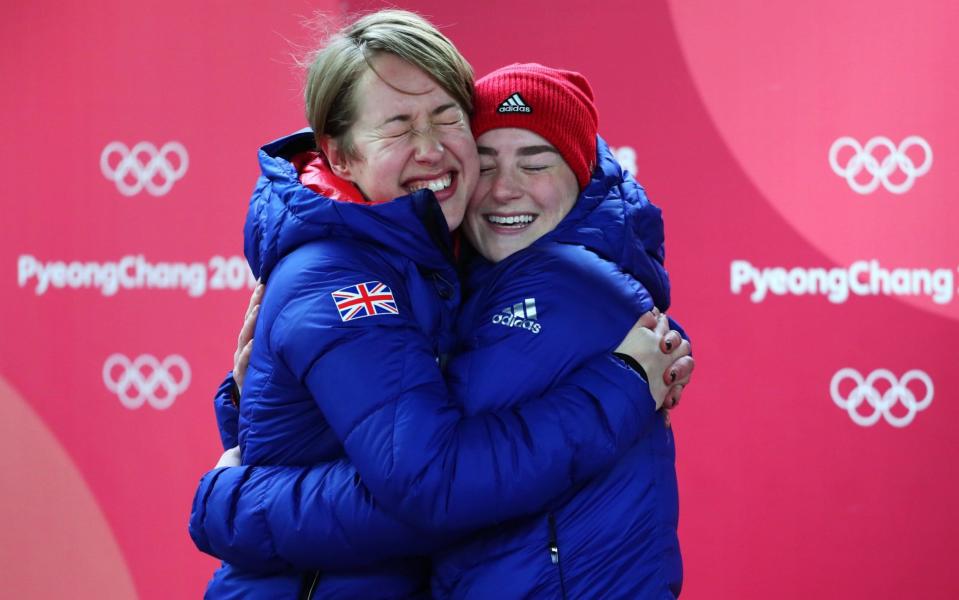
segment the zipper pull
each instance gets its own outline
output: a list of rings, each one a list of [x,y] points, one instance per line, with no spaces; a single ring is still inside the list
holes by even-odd
[[[316,589],[318,580],[320,575],[320,571],[316,571],[311,578],[309,573],[304,575],[304,582],[309,581],[309,587],[302,587],[299,597],[300,600],[312,600]]]
[[[552,564],[556,566],[558,574],[562,600],[567,600],[567,593],[565,585],[562,566],[560,563],[558,540],[555,518],[553,513],[548,513],[549,539],[549,549]]]
[[[559,564],[559,554],[558,541],[556,531],[555,516],[550,512],[547,519],[549,531],[549,538],[548,547],[552,564],[557,565]]]

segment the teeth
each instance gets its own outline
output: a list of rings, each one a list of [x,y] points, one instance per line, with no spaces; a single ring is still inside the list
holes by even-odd
[[[525,225],[533,222],[537,218],[533,215],[526,214],[522,215],[505,216],[487,215],[486,219],[490,222],[499,225]]]
[[[415,182],[407,187],[408,191],[411,193],[424,188],[429,189],[434,192],[438,192],[447,188],[451,185],[452,179],[452,173],[447,173],[447,174],[436,179],[430,180],[423,180]]]

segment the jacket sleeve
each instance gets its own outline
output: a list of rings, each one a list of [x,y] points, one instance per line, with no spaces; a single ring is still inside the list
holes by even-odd
[[[239,412],[234,400],[237,396],[237,386],[230,371],[218,388],[214,398],[214,407],[219,433],[224,450],[238,446],[238,430]]]
[[[415,321],[412,300],[393,280],[398,312],[342,322],[329,293],[349,283],[377,279],[373,274],[347,271],[299,294],[281,311],[271,332],[271,345],[284,364],[308,388],[373,496],[403,520],[427,530],[474,529],[535,512],[555,497],[607,467],[638,440],[652,416],[655,407],[644,381],[620,361],[606,353],[586,362],[559,385],[518,406],[469,415],[451,395],[439,369],[433,345]]]
[[[304,380],[373,496],[411,524],[428,529],[477,528],[536,511],[549,500],[611,464],[615,458],[637,440],[654,406],[638,377],[615,358],[606,355],[591,362],[560,387],[541,398],[516,408],[468,416],[449,396],[429,344],[415,328],[396,317],[394,325],[376,325],[357,330],[320,350],[307,344],[288,346],[285,356],[296,375]]]
[[[625,211],[625,219],[628,226],[627,230],[632,237],[627,243],[626,256],[622,259],[630,264],[630,270],[646,288],[652,297],[656,306],[663,312],[667,312],[671,304],[671,288],[669,276],[665,266],[665,233],[661,209],[648,200],[644,188],[628,173],[621,185],[622,194],[627,200]],[[636,246],[641,247],[642,251],[632,250]]]
[[[378,505],[363,485],[354,467],[345,459],[311,467],[227,467],[210,471],[202,477],[194,499],[189,528],[190,534],[199,549],[247,571],[258,573],[272,573],[290,570],[333,570],[362,568],[395,557],[429,554],[451,543],[450,533],[419,530],[392,516]],[[233,509],[227,517],[218,508],[224,505]]]
[[[671,304],[669,275],[665,267],[665,241],[664,224],[661,210],[649,200],[642,186],[630,174],[626,174],[622,186],[623,194],[629,201],[624,214],[636,243],[643,248],[643,252],[633,252],[635,271],[639,280],[650,292],[658,308],[666,313]],[[684,339],[690,340],[683,327],[670,316],[668,316],[670,328],[676,330]]]
[[[261,567],[336,568],[360,560],[372,562],[392,556],[434,550],[444,539],[423,535],[423,530],[450,536],[537,511],[568,489],[605,468],[640,436],[652,416],[654,405],[643,380],[608,353],[589,360],[551,390],[521,406],[469,415],[453,400],[440,373],[432,346],[412,319],[411,304],[404,291],[392,284],[399,312],[342,322],[328,296],[349,281],[371,281],[373,275],[348,273],[340,280],[327,274],[325,286],[297,293],[276,319],[270,333],[270,345],[297,378],[306,385],[345,447],[352,464],[340,463],[304,468],[280,467],[248,467],[213,471],[205,476],[195,499],[190,531],[200,548],[230,561]],[[207,505],[235,507],[224,520],[208,518]],[[372,493],[377,504],[356,481],[358,476]],[[385,506],[400,520],[392,519],[378,507]]]
[[[402,465],[425,479],[407,478],[410,483],[395,483],[395,472],[386,467],[392,457],[383,456],[384,470],[372,470],[385,480],[382,487],[394,497],[381,503],[374,500],[357,468],[345,460],[308,467],[250,466],[215,469],[203,476],[194,499],[189,532],[199,549],[245,569],[263,571],[358,568],[394,557],[433,553],[468,532],[506,519],[534,512],[575,484],[608,467],[630,443],[629,429],[645,429],[642,413],[654,410],[645,383],[617,359],[607,355],[580,369],[556,390],[512,414],[496,414],[468,417],[446,405],[438,411],[441,417],[458,416],[457,422],[443,425],[451,438],[444,450],[408,459],[400,446],[397,456],[413,466]],[[383,449],[411,442],[424,446],[437,441],[426,425],[419,430],[428,441],[424,443],[405,430]],[[416,488],[417,502],[404,503],[392,486]],[[544,446],[538,435],[557,440]],[[375,451],[361,450],[371,462]],[[435,506],[444,513],[438,517],[431,512]],[[592,433],[579,433],[595,423]],[[582,431],[569,423],[581,423]],[[520,476],[525,480],[508,485]],[[407,429],[398,421],[397,430]],[[441,461],[431,469],[430,461]]]

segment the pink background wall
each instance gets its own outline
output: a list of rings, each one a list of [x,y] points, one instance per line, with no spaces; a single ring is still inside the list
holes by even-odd
[[[566,2],[508,1],[461,3],[426,0],[401,3],[430,17],[455,41],[480,74],[511,61],[534,61],[583,71],[597,92],[602,134],[624,154],[665,214],[675,315],[693,335],[698,371],[675,417],[687,598],[953,598],[959,596],[956,449],[957,397],[959,169],[959,52],[952,37],[959,28],[959,5],[945,0],[904,4],[887,0]],[[8,7],[0,24],[4,185],[0,253],[0,454],[8,465],[0,484],[2,598],[198,598],[216,562],[194,550],[185,529],[195,481],[220,455],[209,398],[228,365],[248,292],[247,274],[240,268],[242,219],[256,172],[256,146],[302,126],[301,76],[292,59],[315,42],[302,20],[321,8],[335,15],[380,4],[290,0],[268,3],[100,2]],[[871,166],[849,180],[840,175],[862,163]],[[135,162],[121,163],[132,147],[144,142]],[[128,274],[111,287],[110,272],[119,266]]]

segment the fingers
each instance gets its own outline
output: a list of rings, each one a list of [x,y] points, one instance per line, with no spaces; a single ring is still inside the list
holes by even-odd
[[[250,339],[245,346],[237,351],[234,360],[233,377],[238,389],[241,390],[245,379],[245,373],[249,364],[254,340]]]
[[[241,377],[245,372],[248,367],[253,345],[253,340],[251,339],[243,348],[239,349],[236,355],[234,363],[234,371],[235,373],[239,372]]]
[[[690,379],[692,372],[695,367],[695,360],[690,356],[686,355],[680,357],[671,364],[663,374],[663,381],[667,386],[671,386],[677,384],[687,385]]]
[[[677,407],[684,388],[684,385],[677,384],[670,388],[667,393],[663,403],[663,408],[669,410]]]
[[[678,348],[682,341],[683,341],[679,333],[674,330],[670,330],[662,339],[660,345],[661,351],[666,354],[670,354],[674,349]]]
[[[661,339],[670,331],[668,319],[667,320],[666,316],[660,313],[656,317],[657,321],[654,331]]]
[[[252,350],[254,331],[265,288],[264,283],[258,283],[251,296],[240,332],[237,339],[237,348],[234,354],[234,360],[233,377],[238,389],[242,389],[246,371],[249,363]]]
[[[238,336],[237,345],[238,351],[244,347],[252,338],[255,327],[257,317],[265,289],[265,284],[259,283],[254,290],[251,296],[249,305],[245,314],[243,325]]]
[[[692,374],[695,368],[695,359],[691,356],[685,356],[677,361],[682,365],[681,370],[676,380],[676,384],[681,384],[684,388],[688,386],[691,380]],[[688,369],[686,366],[688,363]]]
[[[684,389],[689,383],[693,372],[695,368],[695,361],[692,356],[685,355],[675,361],[671,367],[664,372],[663,380],[666,385],[670,386],[663,403],[663,407],[667,409],[677,408]]]
[[[681,358],[691,354],[691,346],[688,341],[681,338],[677,332],[671,330],[660,339],[659,349],[662,353],[668,355],[675,362]]]
[[[237,346],[238,350],[242,348],[251,340],[252,340],[255,327],[260,306],[256,305],[247,315],[242,326],[237,339]]]
[[[250,301],[245,313],[244,319],[248,318],[255,307],[259,306],[262,300],[263,294],[265,290],[265,285],[262,283],[258,283],[251,295]]]
[[[636,323],[633,327],[642,327],[651,330],[655,328],[658,322],[656,314],[650,311],[643,314]]]

